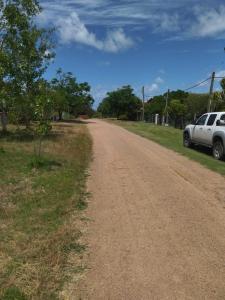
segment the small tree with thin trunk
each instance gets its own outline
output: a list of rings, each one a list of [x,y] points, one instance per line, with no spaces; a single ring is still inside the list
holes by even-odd
[[[40,93],[36,100],[35,105],[34,113],[36,122],[34,131],[37,142],[35,149],[35,154],[37,158],[40,158],[42,153],[42,146],[43,140],[50,132],[52,128],[51,123],[51,119],[53,112],[53,102],[52,95],[49,84],[45,81],[43,80],[39,83]]]

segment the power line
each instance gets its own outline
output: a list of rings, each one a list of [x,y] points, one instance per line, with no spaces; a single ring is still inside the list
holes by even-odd
[[[219,79],[225,79],[225,77],[219,77],[217,76],[214,78]]]
[[[193,85],[193,86],[190,87],[184,90],[185,91],[187,91],[197,87],[210,80],[211,78],[211,77],[204,80],[203,81]]]

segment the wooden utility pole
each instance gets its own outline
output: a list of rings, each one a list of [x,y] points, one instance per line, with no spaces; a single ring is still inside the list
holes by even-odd
[[[145,88],[143,85],[142,90],[143,101],[142,105],[143,103],[142,112],[142,120],[144,123],[145,117]]]
[[[166,114],[166,121],[165,125],[168,126],[168,120],[169,122],[168,117],[168,103],[170,90],[168,88],[166,99],[166,106],[165,110]]]
[[[209,96],[208,107],[208,112],[211,112],[211,108],[213,93],[214,88],[215,76],[215,72],[212,73],[210,88]]]

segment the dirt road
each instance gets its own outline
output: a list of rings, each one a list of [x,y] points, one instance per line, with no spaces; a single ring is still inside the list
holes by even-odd
[[[94,140],[94,159],[89,184],[89,188],[93,196],[90,202],[88,214],[92,221],[89,227],[88,238],[90,255],[89,260],[90,269],[87,273],[84,290],[88,291],[81,299],[104,300],[190,299],[225,299],[225,179],[218,175],[185,158],[152,142],[131,133],[119,127],[100,121],[90,124],[89,128]]]

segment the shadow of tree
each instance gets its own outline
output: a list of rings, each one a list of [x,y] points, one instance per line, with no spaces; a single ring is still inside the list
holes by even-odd
[[[212,149],[208,147],[206,147],[199,145],[194,145],[193,147],[193,151],[194,150],[200,153],[204,154],[208,156],[212,156]]]
[[[38,138],[32,130],[20,129],[22,130],[10,131],[6,132],[8,133],[0,133],[0,140],[3,140],[10,143],[11,142],[26,143],[30,143],[34,142],[39,139]],[[56,140],[64,134],[63,132],[52,131],[50,134],[43,137],[44,140],[49,140],[53,141]]]

